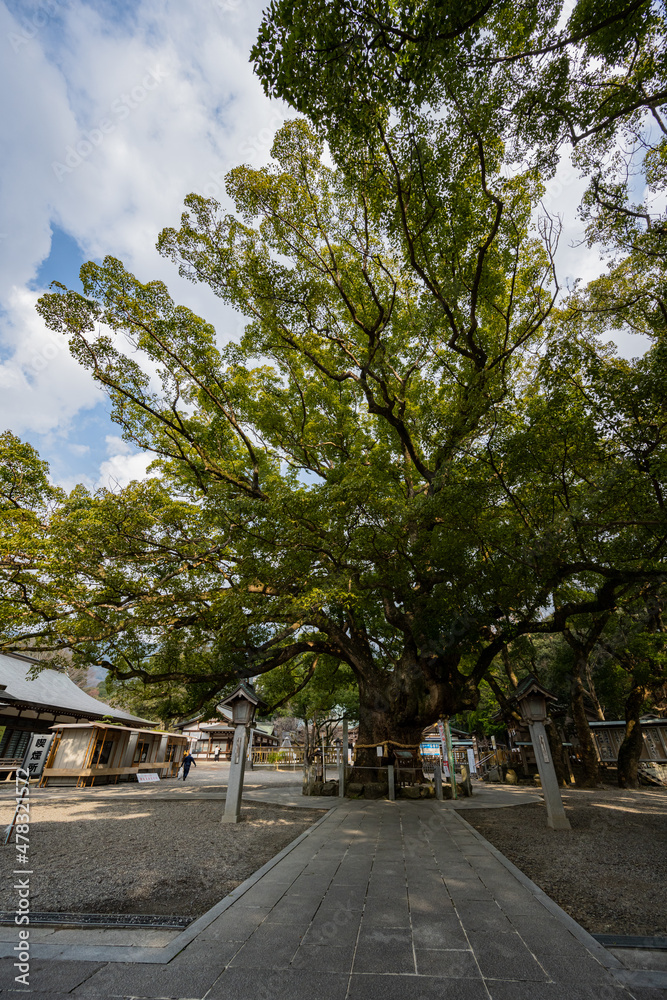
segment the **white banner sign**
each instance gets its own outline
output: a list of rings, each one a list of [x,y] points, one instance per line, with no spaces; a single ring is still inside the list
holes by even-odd
[[[30,741],[23,763],[23,768],[29,772],[30,778],[36,778],[41,776],[48,754],[53,738],[53,734],[33,734]]]
[[[160,779],[158,774],[149,772],[143,773],[139,772],[141,773],[137,773],[137,781],[141,783],[155,781],[159,781]]]

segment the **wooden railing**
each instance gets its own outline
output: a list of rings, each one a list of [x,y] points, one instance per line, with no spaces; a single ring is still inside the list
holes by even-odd
[[[252,751],[252,760],[253,766],[258,765],[274,765],[278,767],[281,765],[303,765],[304,761],[304,752],[303,748],[279,748],[269,749],[265,748]]]
[[[281,748],[265,748],[252,751],[252,760],[253,766],[257,765],[278,766],[282,764],[290,766],[304,766],[304,748],[294,747],[283,747]],[[335,746],[325,747],[325,762],[328,769],[337,766],[339,749]],[[321,747],[318,747],[317,759],[321,761]]]
[[[21,767],[23,758],[13,758],[5,757],[0,759],[0,772],[4,772],[7,771],[6,781],[10,781],[15,771]]]

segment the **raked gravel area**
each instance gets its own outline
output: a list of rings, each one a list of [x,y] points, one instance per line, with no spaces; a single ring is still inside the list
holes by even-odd
[[[90,913],[202,914],[323,816],[323,808],[306,809],[247,802],[243,808],[244,821],[237,825],[221,824],[224,800],[185,796],[170,800],[154,796],[92,795],[86,790],[78,800],[75,791],[65,799],[37,793],[32,801],[30,830],[31,910]],[[0,910],[12,911],[16,904],[11,878],[3,878],[0,888]],[[6,826],[13,813],[9,800],[0,804],[0,825]],[[169,782],[175,793],[182,789]]]
[[[591,933],[629,935],[667,936],[667,789],[645,789],[629,791],[611,787],[601,787],[594,790],[563,790],[563,801],[572,827],[570,831],[555,832],[546,827],[544,806],[540,804],[518,805],[511,809],[476,810],[465,813],[467,821],[584,927]]]

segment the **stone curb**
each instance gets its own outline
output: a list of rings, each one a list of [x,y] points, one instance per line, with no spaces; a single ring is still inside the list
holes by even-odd
[[[659,989],[667,989],[667,973],[658,971],[638,970],[629,970],[587,931],[542,890],[477,831],[459,812],[452,811],[456,817],[514,877],[538,899],[552,915],[556,916],[592,955],[600,964],[607,968],[620,984],[632,988]]]
[[[456,811],[455,816],[515,878],[536,897],[539,901],[552,915],[556,916],[592,955],[598,962],[611,971],[616,969],[624,970],[622,963],[612,955],[587,931],[526,875],[510,861],[481,834]]]
[[[70,945],[38,943],[31,945],[31,954],[34,959],[48,959],[66,961],[114,962],[150,964],[167,964],[200,934],[208,926],[230,907],[335,812],[334,806],[312,825],[235,889],[193,922],[165,946],[158,948],[101,945]],[[0,947],[0,958],[14,958],[14,944],[1,942]]]

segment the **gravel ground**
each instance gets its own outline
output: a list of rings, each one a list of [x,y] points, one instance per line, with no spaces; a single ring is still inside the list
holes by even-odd
[[[667,788],[634,792],[606,787],[593,790],[563,790],[563,799],[572,830],[555,832],[546,827],[544,806],[540,804],[523,805],[505,809],[467,811],[465,819],[591,933],[667,936]]]
[[[32,911],[176,914],[199,916],[216,903],[322,816],[322,810],[243,803],[243,823],[223,825],[219,822],[225,805],[222,801],[121,801],[109,798],[76,803],[32,804],[30,838],[30,899]],[[0,891],[0,910],[13,911],[16,906],[11,877],[4,877]],[[6,825],[14,810],[2,807],[2,823]]]

